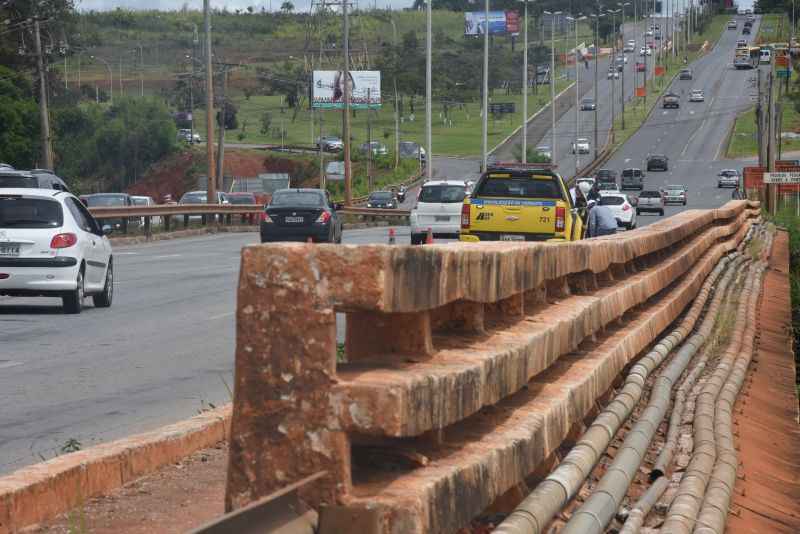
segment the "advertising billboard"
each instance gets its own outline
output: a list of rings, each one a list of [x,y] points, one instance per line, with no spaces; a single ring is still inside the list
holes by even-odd
[[[490,11],[488,21],[489,31],[491,35],[510,34],[515,34],[519,32],[520,25],[519,20],[519,14],[515,11]],[[480,11],[478,12],[465,12],[465,35],[472,36],[485,34],[486,20],[485,12]]]
[[[376,109],[381,107],[380,76],[380,71],[350,71],[348,77],[344,77],[344,71],[314,71],[313,78],[312,107],[319,109],[342,109],[344,105],[344,80],[347,79],[350,86],[350,107],[356,109],[365,109],[369,108]]]

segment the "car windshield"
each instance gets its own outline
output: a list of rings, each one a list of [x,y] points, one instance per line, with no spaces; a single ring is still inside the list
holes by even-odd
[[[662,195],[657,191],[644,191],[639,194],[639,198],[658,198]]]
[[[284,191],[274,193],[270,205],[274,207],[323,207],[324,205],[322,194],[310,191]]]
[[[0,188],[38,188],[38,182],[36,178],[31,176],[13,175],[0,175]]]
[[[254,195],[226,195],[225,199],[231,204],[244,205],[253,204],[257,203]]]
[[[583,104],[592,104],[593,102],[593,100],[591,99],[585,99],[581,102],[583,102]]]
[[[400,143],[399,149],[400,155],[405,156],[417,156],[419,153],[419,147],[414,143],[406,142],[402,142],[404,143]]]
[[[200,193],[188,193],[184,195],[181,199],[180,204],[202,204],[207,203],[207,192],[202,192]]]
[[[483,182],[476,196],[479,197],[506,197],[529,198],[562,199],[562,197],[560,189],[554,179],[548,176],[539,178],[524,176],[516,177],[490,177]]]
[[[641,170],[639,169],[626,169],[622,171],[622,176],[625,177],[630,177],[641,176]]]
[[[383,202],[392,200],[393,196],[392,192],[375,192],[369,195],[369,201],[376,201]]]
[[[0,196],[0,228],[60,228],[63,224],[63,213],[60,203],[54,200],[16,196]]]
[[[458,185],[434,185],[422,187],[420,195],[419,202],[424,203],[459,203],[464,200],[466,193],[466,187]]]
[[[87,206],[92,207],[102,207],[127,206],[127,198],[125,195],[115,194],[101,194],[97,195],[90,195],[83,198]]]
[[[132,200],[133,205],[141,206],[145,206],[149,205],[148,200],[147,198],[138,197],[134,197],[130,200]]]
[[[602,197],[598,200],[599,205],[612,206],[621,205],[625,202],[625,198],[621,196],[611,195]]]
[[[665,191],[672,194],[684,192],[684,188],[680,186],[666,186]]]

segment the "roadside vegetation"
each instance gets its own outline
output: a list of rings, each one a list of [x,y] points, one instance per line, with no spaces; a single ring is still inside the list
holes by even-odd
[[[798,207],[792,203],[785,204],[772,219],[775,224],[786,229],[789,235],[790,259],[790,273],[792,316],[792,326],[794,338],[794,345],[796,366],[800,369],[800,217],[798,213]],[[800,373],[796,377],[798,395],[800,398]],[[798,202],[795,196],[793,201]]]

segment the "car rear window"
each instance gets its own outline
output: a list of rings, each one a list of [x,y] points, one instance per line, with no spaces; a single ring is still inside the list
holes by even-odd
[[[657,191],[644,191],[639,194],[639,198],[660,198],[661,194]]]
[[[14,175],[0,175],[0,188],[38,188],[38,181],[35,177]]]
[[[269,206],[276,207],[323,207],[323,198],[321,194],[315,192],[289,191],[285,192],[277,192],[273,195]]]
[[[63,212],[60,203],[53,200],[37,198],[29,198],[18,196],[0,196],[0,228],[57,228],[63,226]]]
[[[598,201],[599,205],[610,206],[622,205],[626,199],[620,196],[603,196]]]
[[[622,177],[639,177],[642,175],[641,170],[637,169],[627,169],[622,171]]]
[[[183,204],[203,204],[207,203],[207,193],[187,193],[182,197],[180,202]]]
[[[84,197],[87,206],[92,207],[102,207],[125,206],[127,205],[127,198],[123,195],[93,195]]]
[[[524,176],[513,176],[509,177],[488,177],[481,185],[476,196],[481,197],[541,198],[554,199],[561,199],[562,197],[560,189],[554,179],[548,176],[539,178]]]
[[[424,186],[421,190],[419,202],[426,203],[459,203],[464,200],[466,193],[466,187],[457,185],[437,185],[433,186]]]

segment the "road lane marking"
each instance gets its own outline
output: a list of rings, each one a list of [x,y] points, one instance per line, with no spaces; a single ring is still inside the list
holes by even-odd
[[[209,320],[215,320],[220,319],[231,316],[235,314],[235,312],[228,312],[222,314],[216,315],[209,317]]]
[[[180,257],[183,255],[179,254],[166,254],[168,255],[163,255],[153,256],[152,259],[160,259],[173,258]]]

